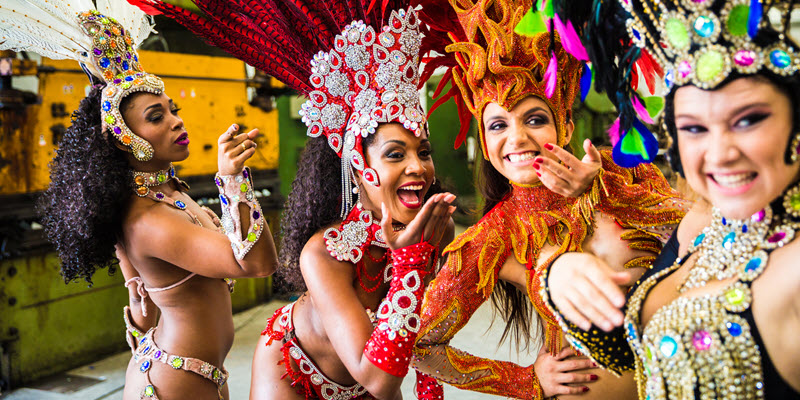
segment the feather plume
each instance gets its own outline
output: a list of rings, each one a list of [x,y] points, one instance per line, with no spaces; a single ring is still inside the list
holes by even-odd
[[[71,59],[92,66],[92,60],[89,54],[93,47],[92,38],[84,33],[77,19],[78,14],[87,11],[96,10],[92,0],[53,1],[49,0],[4,0],[0,5],[0,50],[31,51],[52,59]],[[152,31],[152,25],[144,13],[124,0],[98,0],[98,11],[119,21],[130,35],[136,48]],[[100,76],[97,68],[90,67],[96,75]]]
[[[580,82],[581,94],[581,102],[585,102],[585,100],[591,88],[593,80],[593,71],[590,63],[584,63],[583,71]]]
[[[579,36],[573,26],[571,21],[567,20],[567,25],[564,24],[558,14],[555,14],[554,18],[555,26],[561,38],[561,43],[565,50],[578,60],[584,61],[588,61],[589,59],[586,49],[583,45]]]
[[[634,95],[632,98],[632,104],[634,109],[641,120],[645,123],[650,124],[654,124],[654,121],[645,107],[640,100],[638,96]]]
[[[551,52],[552,56],[549,62],[548,66],[544,75],[544,79],[546,82],[546,88],[545,92],[548,98],[551,98],[555,92],[557,81],[558,62],[556,56],[554,52]]]
[[[763,9],[762,0],[751,0],[750,5],[748,21],[748,34],[750,38],[754,38],[757,35],[759,27],[763,14]]]

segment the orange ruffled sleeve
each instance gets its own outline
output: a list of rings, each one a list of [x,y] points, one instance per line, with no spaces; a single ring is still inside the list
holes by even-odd
[[[541,387],[532,366],[524,367],[510,362],[498,361],[477,357],[448,345],[450,341],[466,324],[477,309],[489,298],[498,279],[500,269],[504,262],[511,254],[511,248],[501,236],[501,232],[479,223],[460,235],[444,252],[448,261],[429,286],[422,306],[422,322],[411,366],[422,372],[461,389],[525,399],[541,399],[543,395]]]

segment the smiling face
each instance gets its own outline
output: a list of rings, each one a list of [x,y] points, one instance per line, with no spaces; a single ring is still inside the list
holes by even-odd
[[[189,140],[183,121],[178,115],[179,110],[170,98],[165,94],[157,95],[145,92],[131,94],[121,103],[120,110],[126,124],[134,133],[150,143],[154,150],[154,156],[150,162],[159,163],[181,161],[187,158],[189,154],[188,146]]]
[[[416,137],[412,132],[396,123],[380,124],[372,140],[365,152],[366,161],[378,174],[380,181],[380,187],[371,186],[359,176],[359,199],[364,206],[374,212],[376,217],[380,217],[381,203],[385,204],[394,220],[407,225],[416,215],[423,204],[425,196],[432,183],[435,171],[431,154],[431,145],[428,139],[428,134],[424,130],[420,137]]]
[[[792,121],[791,100],[768,80],[758,77],[739,78],[717,90],[705,91],[693,86],[680,87],[675,94],[675,121],[681,162],[688,182],[693,189],[721,210],[722,214],[729,218],[742,219],[747,218],[768,204],[777,197],[796,179],[800,165],[796,164],[787,165],[784,161],[784,155],[791,131]]]
[[[507,110],[496,103],[489,103],[486,107],[483,114],[483,125],[485,134],[486,148],[489,160],[497,171],[514,183],[525,185],[535,184],[539,182],[536,170],[533,166],[533,159],[539,155],[557,160],[551,151],[541,152],[545,144],[558,145],[558,136],[554,118],[551,110],[543,100],[534,96],[529,96],[516,104],[511,110]],[[566,125],[565,136],[565,143],[570,140],[574,126],[571,121]]]

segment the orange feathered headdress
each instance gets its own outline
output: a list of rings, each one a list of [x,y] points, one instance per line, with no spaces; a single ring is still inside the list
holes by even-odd
[[[461,116],[462,127],[455,144],[457,148],[464,141],[468,128],[469,112],[477,118],[483,155],[487,158],[482,117],[486,105],[491,102],[497,103],[506,109],[511,109],[521,100],[532,95],[540,98],[547,103],[553,113],[558,134],[558,146],[566,145],[566,124],[571,116],[571,108],[579,89],[581,62],[570,55],[562,47],[559,38],[555,30],[531,36],[523,36],[514,32],[515,27],[532,5],[532,0],[449,0],[451,8],[434,5],[437,1],[422,1],[423,8],[419,15],[438,35],[428,35],[423,46],[446,54],[423,60],[433,66],[445,66],[449,69],[436,91],[437,97],[448,81],[452,80],[454,86],[432,106],[430,112],[451,97],[455,97]],[[429,72],[435,68],[426,68]]]

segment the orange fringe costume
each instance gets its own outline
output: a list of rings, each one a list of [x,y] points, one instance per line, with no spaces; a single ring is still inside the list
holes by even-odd
[[[602,169],[589,189],[578,198],[565,198],[540,185],[533,187],[513,185],[510,194],[476,224],[458,237],[445,249],[446,263],[428,289],[422,307],[422,324],[416,344],[412,365],[421,373],[417,386],[431,385],[431,377],[462,389],[518,398],[542,399],[543,393],[532,366],[524,367],[513,363],[480,358],[451,347],[448,343],[492,293],[504,262],[511,256],[528,267],[527,294],[543,322],[545,330],[545,345],[552,354],[561,348],[561,329],[539,294],[540,276],[556,257],[566,252],[580,252],[585,238],[593,232],[596,211],[608,215],[626,230],[621,239],[629,241],[629,248],[650,251],[653,255],[630,260],[624,267],[648,267],[686,211],[686,203],[669,185],[657,167],[646,163],[630,170],[613,164],[610,152],[602,151]],[[560,146],[567,144],[565,127],[571,117],[571,107],[578,91],[581,64],[565,52],[557,39],[547,34],[531,37],[516,35],[513,29],[531,5],[531,1],[485,0],[450,0],[452,9],[429,7],[424,1],[421,18],[433,28],[445,32],[452,42],[445,48],[451,61],[445,80],[451,78],[461,95],[456,100],[461,110],[468,109],[480,122],[486,105],[492,101],[510,110],[518,101],[532,95],[544,100],[553,112]],[[552,96],[547,98],[544,73],[550,62],[558,62],[558,83]],[[557,251],[542,264],[539,259],[540,251],[545,244],[557,247]],[[487,158],[483,128],[479,121],[480,143]],[[453,10],[462,29],[453,29]],[[448,60],[434,60],[431,64],[448,65]],[[451,14],[448,18],[434,13]]]

